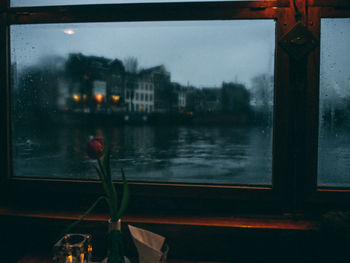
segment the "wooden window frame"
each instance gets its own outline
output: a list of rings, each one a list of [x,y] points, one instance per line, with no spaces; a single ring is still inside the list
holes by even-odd
[[[317,165],[319,116],[319,90],[320,58],[320,47],[317,47],[313,54],[307,60],[309,70],[310,69],[309,78],[307,82],[308,92],[310,98],[309,102],[307,120],[307,128],[309,132],[306,137],[306,141],[311,141],[307,155],[311,156],[310,162],[312,163],[308,171],[308,182],[310,191],[304,202],[305,210],[318,209],[321,211],[326,211],[332,209],[349,209],[350,205],[350,187],[328,187],[330,186],[317,187]],[[321,18],[350,18],[350,2],[345,0],[338,0],[334,1],[324,0],[309,0],[308,12],[309,14],[307,23],[310,25],[312,33],[320,40],[321,28]]]
[[[10,79],[9,26],[15,24],[108,22],[149,21],[186,21],[209,20],[262,19],[276,19],[275,81],[273,137],[273,168],[272,187],[267,186],[176,184],[130,182],[132,197],[130,213],[147,213],[151,209],[160,213],[213,214],[252,213],[256,214],[319,211],[323,209],[326,202],[331,208],[338,204],[342,207],[350,205],[350,189],[317,188],[317,161],[319,58],[319,46],[304,59],[298,62],[292,61],[284,50],[278,45],[278,41],[299,22],[303,22],[318,40],[320,39],[320,17],[350,17],[350,13],[346,1],[315,0],[294,0],[235,2],[212,2],[86,5],[31,7],[9,7],[9,1],[1,1],[0,12],[0,89],[1,157],[1,175],[0,179],[3,203],[10,206],[23,205],[35,209],[55,207],[59,208],[80,209],[96,197],[101,190],[99,183],[95,181],[30,179],[12,177],[11,153]],[[298,18],[298,12],[304,14]]]

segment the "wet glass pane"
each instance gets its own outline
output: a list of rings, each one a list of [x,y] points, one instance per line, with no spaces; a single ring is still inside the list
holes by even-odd
[[[129,180],[221,184],[271,184],[272,172],[272,124],[275,21],[270,20],[230,21],[158,22],[106,23],[19,25],[11,26],[13,149],[14,176],[72,178],[96,178],[96,171],[85,153],[85,144],[90,136],[104,136],[111,145],[114,176],[119,179],[119,168],[123,167]]]
[[[47,6],[68,5],[72,5],[93,4],[104,4],[127,3],[152,3],[175,2],[213,2],[216,0],[11,0],[10,4],[13,7],[36,6]],[[220,0],[223,1],[252,1],[250,0]]]
[[[350,55],[349,51],[350,35],[350,18],[344,19],[322,19],[321,24],[321,55],[320,78],[320,102],[319,125],[318,175],[318,186],[350,186],[350,86]]]

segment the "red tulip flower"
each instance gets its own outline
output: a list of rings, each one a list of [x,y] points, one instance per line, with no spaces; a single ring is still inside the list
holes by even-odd
[[[130,198],[128,186],[123,169],[121,170],[123,185],[123,193],[120,202],[118,199],[117,190],[114,185],[110,165],[110,152],[107,146],[105,148],[104,138],[100,137],[97,137],[90,140],[86,145],[86,152],[90,159],[97,160],[96,168],[95,167],[104,189],[104,194],[98,198],[86,212],[81,216],[79,220],[68,226],[63,233],[63,235],[67,233],[87,216],[97,205],[100,201],[105,200],[109,206],[110,214],[110,222],[117,223],[126,210]],[[124,257],[122,251],[118,249],[121,247],[121,237],[120,230],[112,229],[109,233],[109,246],[108,263],[124,262]]]
[[[124,188],[123,195],[121,202],[118,202],[117,190],[114,188],[113,182],[110,165],[110,152],[106,146],[105,148],[104,137],[95,137],[89,141],[86,145],[86,151],[88,156],[93,160],[97,160],[97,164],[96,169],[105,191],[105,195],[100,198],[107,200],[110,210],[111,218],[111,222],[118,222],[121,216],[124,212],[127,206],[129,198],[129,194],[128,185],[124,173],[123,169],[121,169],[123,184]]]
[[[103,156],[104,150],[104,138],[100,137],[99,137],[91,139],[87,144],[86,147],[87,156],[88,154],[89,158],[96,160],[101,158]]]

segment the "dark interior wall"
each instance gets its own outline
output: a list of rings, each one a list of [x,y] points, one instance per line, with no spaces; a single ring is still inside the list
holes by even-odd
[[[199,226],[164,224],[132,223],[134,225],[165,236],[170,249],[168,255],[168,259],[179,259],[199,261],[252,262],[343,262],[350,258],[348,250],[349,238],[343,235],[341,231],[298,230],[268,229],[235,228],[225,227]],[[1,225],[0,232],[0,252],[2,256],[2,262],[10,263],[15,262],[24,255],[33,254],[40,254],[50,257],[53,245],[58,239],[59,234],[70,221],[70,220],[6,216],[0,216]],[[74,232],[87,233],[93,234],[93,251],[94,259],[101,259],[105,255],[107,224],[106,222],[86,221],[76,228]],[[137,254],[129,234],[126,221],[123,224],[124,242],[126,253],[129,257],[136,258]]]

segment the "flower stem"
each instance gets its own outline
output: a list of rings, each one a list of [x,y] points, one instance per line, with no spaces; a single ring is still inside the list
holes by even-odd
[[[111,219],[112,222],[117,222],[119,218],[118,217],[118,202],[117,193],[112,180],[111,176],[107,176],[108,172],[110,172],[106,170],[111,168],[107,167],[104,167],[104,166],[100,159],[98,159],[98,164],[103,176],[102,180],[101,180],[107,196],[108,196],[109,201],[108,203],[110,211]]]
[[[61,237],[68,233],[68,232],[82,221],[83,221],[85,217],[91,213],[92,211],[97,205],[101,200],[105,199],[107,202],[107,204],[109,200],[105,197],[107,196],[100,196],[85,212],[78,220],[71,224],[61,233],[60,237]]]

